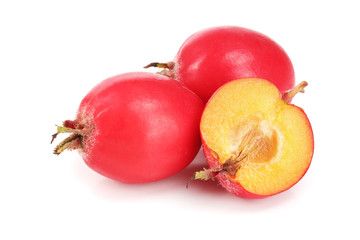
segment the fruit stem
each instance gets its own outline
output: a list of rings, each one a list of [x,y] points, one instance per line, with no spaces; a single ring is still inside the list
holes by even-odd
[[[174,76],[174,72],[173,70],[175,66],[175,63],[172,61],[165,63],[153,62],[145,66],[144,68],[148,68],[153,67],[162,68],[163,70],[156,73],[162,75],[172,78],[176,77]]]
[[[300,92],[303,93],[304,93],[304,88],[309,84],[305,81],[302,81],[301,83],[296,86],[291,90],[288,91],[283,94],[282,99],[288,104],[290,104],[295,95]]]
[[[145,66],[144,68],[156,67],[158,68],[173,69],[175,65],[176,64],[172,61],[165,63],[153,62]]]

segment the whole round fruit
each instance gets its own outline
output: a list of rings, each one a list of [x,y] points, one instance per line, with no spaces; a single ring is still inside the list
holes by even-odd
[[[78,149],[86,164],[92,169],[106,177],[123,182],[132,183],[141,183],[155,181],[169,177],[183,169],[193,160],[199,150],[201,143],[199,129],[199,123],[203,107],[201,99],[177,81],[167,77],[151,73],[126,73],[106,79],[93,88],[84,98],[81,103],[74,121],[64,121],[63,126],[57,126],[57,133],[53,135],[53,140],[60,133],[71,133],[71,135],[63,141],[55,148],[54,153],[59,154],[66,149],[71,150]]]
[[[266,79],[276,85],[280,92],[283,92],[293,88],[295,83],[293,66],[288,56],[282,47],[268,37],[258,32],[245,28],[234,26],[222,26],[207,29],[197,32],[189,37],[182,45],[177,54],[173,62],[163,63],[152,63],[145,67],[153,66],[167,68],[162,73],[178,80],[199,96],[206,102],[217,89],[224,84],[232,80],[243,78],[261,78]]]

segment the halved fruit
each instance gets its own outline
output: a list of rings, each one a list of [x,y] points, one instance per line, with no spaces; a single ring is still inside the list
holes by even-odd
[[[302,109],[289,103],[298,92],[302,92],[307,83],[303,82],[293,89],[282,96],[275,85],[263,79],[247,78],[230,82],[224,85],[214,94],[205,107],[200,124],[204,153],[210,168],[196,173],[193,178],[205,180],[217,178],[223,187],[237,196],[248,198],[260,198],[270,196],[287,190],[301,179],[309,167],[313,154],[314,146],[313,133],[309,120]]]

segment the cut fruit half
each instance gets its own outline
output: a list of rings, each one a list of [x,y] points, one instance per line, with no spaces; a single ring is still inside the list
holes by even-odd
[[[303,82],[292,90],[286,93],[281,97],[277,88],[271,83],[263,79],[251,78],[246,78],[227,83],[214,94],[207,104],[202,116],[200,126],[205,156],[211,168],[196,173],[193,178],[206,180],[217,178],[223,187],[237,196],[251,198],[260,198],[276,194],[288,189],[298,182],[306,172],[313,156],[314,144],[312,129],[309,120],[302,109],[289,103],[298,92],[302,92],[307,83]]]

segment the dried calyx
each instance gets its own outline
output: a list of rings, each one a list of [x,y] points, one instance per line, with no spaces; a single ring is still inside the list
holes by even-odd
[[[81,124],[76,124],[76,121],[67,120],[63,122],[63,126],[57,126],[57,131],[56,133],[52,135],[52,138],[51,143],[54,143],[53,142],[58,135],[58,134],[63,133],[70,133],[70,136],[69,136],[59,143],[55,148],[53,152],[54,154],[58,155],[64,151],[67,150],[71,150],[80,149],[84,148],[83,143],[83,137],[90,133],[91,132],[91,128]]]

